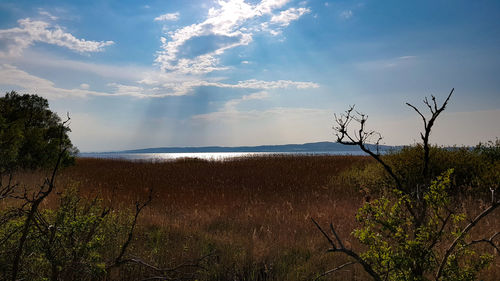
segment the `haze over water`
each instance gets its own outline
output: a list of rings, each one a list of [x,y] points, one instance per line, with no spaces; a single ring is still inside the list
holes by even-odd
[[[79,157],[86,158],[94,158],[117,159],[133,160],[162,161],[173,160],[187,158],[193,158],[207,160],[226,160],[241,157],[252,157],[278,155],[365,155],[365,153],[361,151],[326,151],[324,152],[224,152],[186,153],[115,153],[111,152],[101,153],[83,153],[79,154]]]

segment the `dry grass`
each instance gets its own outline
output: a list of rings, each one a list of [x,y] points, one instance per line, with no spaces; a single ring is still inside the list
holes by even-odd
[[[130,208],[136,200],[145,197],[149,188],[154,188],[154,199],[151,206],[141,215],[141,229],[133,251],[153,262],[165,266],[176,264],[215,249],[219,258],[212,261],[207,278],[214,280],[309,280],[316,274],[346,262],[346,257],[325,254],[327,245],[309,219],[314,218],[323,224],[334,222],[340,235],[354,248],[360,248],[350,233],[356,226],[355,213],[364,201],[363,195],[356,188],[344,186],[335,179],[336,175],[355,164],[365,163],[372,160],[365,157],[345,156],[262,156],[221,161],[209,161],[188,159],[165,162],[136,162],[120,160],[92,159],[78,159],[76,165],[60,172],[57,183],[60,192],[64,187],[76,184],[83,196],[100,196],[110,205],[118,209]],[[340,272],[329,280],[363,280],[367,277],[357,265]],[[495,280],[495,275],[500,275],[499,259],[483,277],[489,280]],[[500,216],[497,214],[478,229],[486,231],[493,225],[500,225]],[[24,175],[24,182],[36,184],[37,176]],[[134,274],[129,273],[117,273],[118,278],[134,279]],[[47,203],[47,207],[53,206],[55,195]]]
[[[154,198],[151,208],[147,209],[141,219],[144,226],[165,229],[184,237],[170,238],[184,240],[176,242],[189,248],[200,247],[198,238],[213,244],[226,255],[235,255],[239,257],[225,257],[256,266],[267,267],[268,271],[291,271],[289,266],[301,267],[301,263],[319,263],[313,266],[320,272],[337,263],[324,253],[326,245],[310,220],[311,216],[325,223],[332,221],[339,225],[341,235],[351,241],[350,233],[354,227],[354,215],[363,200],[362,195],[354,190],[335,185],[331,178],[353,164],[370,160],[364,157],[330,156],[264,156],[223,161],[209,161],[188,159],[161,163],[95,159],[79,159],[76,166],[63,171],[59,177],[59,187],[77,181],[83,194],[99,194],[115,207],[131,206],[138,197],[144,196],[149,188],[154,188]],[[276,263],[286,255],[298,256],[284,269],[278,269]],[[177,256],[174,249],[170,249],[170,255]],[[284,273],[278,272],[282,278]]]

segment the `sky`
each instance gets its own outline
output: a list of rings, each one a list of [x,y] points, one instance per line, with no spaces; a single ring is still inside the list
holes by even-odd
[[[413,144],[420,141],[418,133],[424,129],[420,117],[404,103],[409,102],[425,111],[424,97],[434,95],[439,102],[444,100],[453,87],[455,92],[431,134],[431,143],[443,145],[473,145],[500,137],[500,1],[424,0],[420,1],[230,0],[107,0],[64,1],[46,0],[1,0],[0,5],[0,94],[11,91],[41,95],[49,100],[51,109],[61,116],[71,115],[71,139],[80,150],[86,152],[172,146],[234,146],[335,141],[333,116],[343,112],[351,105],[369,116],[366,126],[383,134],[382,143],[390,145]]]

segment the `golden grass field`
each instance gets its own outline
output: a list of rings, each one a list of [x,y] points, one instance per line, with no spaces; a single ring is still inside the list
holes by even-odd
[[[153,202],[140,216],[140,226],[130,253],[141,257],[152,263],[163,266],[173,266],[193,259],[211,251],[216,254],[206,264],[206,271],[199,277],[214,280],[311,280],[318,274],[348,261],[343,255],[325,253],[328,244],[311,222],[312,217],[324,225],[332,222],[349,247],[362,250],[351,233],[356,226],[355,213],[365,200],[365,196],[356,187],[350,186],[338,178],[339,174],[354,165],[368,163],[371,159],[359,156],[261,156],[220,161],[210,161],[190,159],[162,162],[145,162],[103,159],[77,159],[75,166],[61,170],[57,179],[57,193],[69,186],[77,186],[83,196],[103,198],[105,203],[117,210],[127,210],[133,208],[135,200],[145,200],[149,189],[153,188]],[[327,280],[364,280],[368,277],[359,265],[354,265],[329,276]],[[500,211],[495,213],[477,228],[477,232],[490,233],[492,227],[500,225]],[[500,262],[498,257],[492,266],[480,276],[485,280],[500,280]],[[114,276],[118,279],[133,280],[140,275],[140,268],[130,268],[117,271]],[[462,208],[472,214],[477,213],[476,209],[482,201],[478,198],[466,200]],[[33,184],[38,180],[36,176],[25,175],[24,181]],[[50,207],[57,203],[55,194],[45,203],[45,207]]]

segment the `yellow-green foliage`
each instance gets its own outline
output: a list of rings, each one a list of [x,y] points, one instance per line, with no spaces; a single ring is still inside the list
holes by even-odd
[[[422,200],[403,194],[395,189],[387,195],[367,203],[358,211],[357,219],[363,226],[354,231],[354,235],[369,249],[362,254],[363,259],[368,262],[379,276],[384,276],[386,280],[427,280],[426,276],[433,277],[443,255],[440,243],[460,236],[460,223],[465,216],[461,214],[454,215],[449,225],[443,228],[443,223],[447,220],[450,197],[447,191],[450,187],[453,170],[449,169],[436,179],[423,194]],[[447,263],[441,280],[474,280],[479,272],[492,261],[492,257],[488,255],[479,256],[476,252],[465,246],[465,242],[461,240],[461,245]],[[408,212],[405,206],[422,203],[426,204],[428,212],[425,217],[424,221],[417,223]]]
[[[53,210],[48,209],[38,212],[30,228],[22,259],[21,271],[19,275],[23,280],[93,280],[105,274],[106,264],[109,253],[118,250],[110,248],[119,244],[115,242],[126,227],[126,223],[120,223],[121,219],[115,214],[104,208],[99,200],[86,200],[79,197],[75,189],[69,188],[61,195],[59,206]],[[19,213],[20,215],[8,220],[0,226],[0,261],[3,281],[9,276],[11,261],[16,250],[20,236],[20,230],[25,222],[25,214]],[[2,218],[6,218],[5,214]]]

